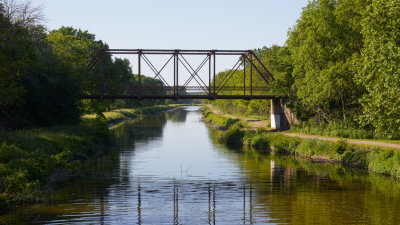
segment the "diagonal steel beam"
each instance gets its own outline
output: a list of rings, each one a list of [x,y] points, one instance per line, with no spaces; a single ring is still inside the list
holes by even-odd
[[[194,73],[196,76],[197,74],[197,76],[203,84],[205,86],[207,86],[203,80],[201,78],[191,66],[182,54],[180,54],[184,60]]]
[[[159,76],[161,77],[161,73],[162,71],[171,60],[174,56],[171,56],[163,66],[158,72],[155,76],[155,78],[154,76],[151,84],[153,84],[155,79]],[[146,58],[147,60],[147,57]]]
[[[88,66],[87,69],[87,71],[93,70],[92,69],[97,63],[101,58],[101,54],[102,56],[106,51],[105,49],[101,49],[95,56],[91,61]]]
[[[230,80],[233,75],[238,69],[242,64],[243,62],[239,64],[233,72],[232,71],[228,74],[230,74],[229,78],[227,74],[226,78],[227,76],[228,78],[220,88],[219,87],[218,85],[218,89],[219,88],[217,91],[216,94],[218,94],[229,80]],[[240,62],[240,58],[239,61],[237,62]]]
[[[162,81],[163,81],[169,86],[165,79],[164,79],[160,73],[166,65],[165,63],[164,67],[159,71],[158,71],[148,58],[144,55],[146,54],[142,54],[143,59],[144,59],[147,64],[153,71],[156,75],[155,77],[159,76]]]
[[[131,81],[126,78],[127,77],[122,76],[122,74],[116,65],[112,62],[111,57],[109,58],[108,59],[112,65],[115,71],[116,70],[118,74],[118,75],[128,83],[127,87],[128,86],[132,88],[130,89],[136,93],[136,90],[134,90],[135,88],[133,84],[132,85]],[[111,56],[111,54],[109,53],[105,53],[107,54]]]
[[[144,60],[146,63],[154,73],[155,74],[157,75],[158,71],[157,70],[154,66],[144,54],[142,55]],[[171,87],[165,79],[159,74],[160,79],[164,84],[165,85],[169,87],[170,89]]]
[[[275,80],[271,73],[269,71],[260,60],[253,51],[250,51],[252,55],[264,69],[271,78],[273,80]]]
[[[183,86],[184,88],[189,85],[189,84],[194,77],[194,73],[196,73],[197,74],[203,67],[209,59],[209,58],[207,55],[206,57],[198,67],[197,67],[195,72],[193,73],[191,73],[191,77],[187,80]]]
[[[217,85],[217,88],[218,90],[221,85],[225,80],[232,72],[234,69],[235,71],[235,69],[240,62],[240,59],[239,59],[232,68],[227,75],[223,77],[222,81]],[[215,80],[214,78],[214,82],[216,82]]]
[[[187,71],[191,74],[191,71],[189,69],[183,62],[179,57],[178,60],[180,63],[181,61],[181,63]],[[206,88],[196,79],[197,78],[193,76],[193,77],[195,80],[200,86],[201,88],[202,86],[203,91],[206,92]]]
[[[269,83],[269,81],[264,77],[260,71],[255,65],[251,59],[250,61],[250,59],[246,54],[245,57],[249,60],[251,64],[256,70],[258,73],[263,79],[268,85]]]

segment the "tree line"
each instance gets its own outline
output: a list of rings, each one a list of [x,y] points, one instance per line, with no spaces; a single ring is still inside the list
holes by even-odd
[[[10,129],[61,124],[70,124],[78,122],[82,113],[99,113],[103,111],[120,108],[159,104],[163,104],[164,100],[148,100],[144,101],[130,100],[106,100],[102,101],[92,100],[81,100],[81,96],[96,93],[96,86],[100,80],[100,69],[97,65],[92,71],[87,72],[87,66],[91,60],[101,49],[108,48],[108,44],[96,39],[94,34],[71,27],[62,27],[56,30],[47,31],[41,23],[43,18],[40,7],[33,7],[30,1],[23,3],[13,1],[1,0],[0,6],[0,127]],[[139,76],[133,74],[130,63],[127,59],[113,58],[106,54],[104,66],[106,76],[105,85],[124,86],[129,82],[135,85]],[[152,82],[152,78],[141,76],[144,84]],[[162,85],[161,81],[155,81],[153,85]]]
[[[272,93],[287,98],[287,104],[302,122],[319,126],[328,126],[333,124],[343,128],[354,128],[372,131],[376,138],[399,138],[400,122],[400,0],[313,0],[305,7],[296,23],[288,32],[288,38],[284,46],[265,47],[255,50],[274,75],[276,80],[270,85]],[[254,103],[241,100],[235,102],[223,100],[219,100],[215,103],[223,108],[248,113],[252,110],[268,113],[268,103],[264,102],[256,107],[252,107]],[[238,78],[231,81],[238,85],[243,85],[243,80]],[[254,80],[255,84],[262,82],[261,80]],[[245,69],[249,70],[248,64]]]

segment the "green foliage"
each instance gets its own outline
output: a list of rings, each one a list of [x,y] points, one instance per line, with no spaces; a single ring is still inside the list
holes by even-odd
[[[270,148],[270,144],[268,139],[266,137],[259,135],[257,135],[251,139],[250,146],[255,149],[260,150],[268,150]]]
[[[368,168],[373,171],[379,173],[400,177],[400,153],[398,152],[390,151],[386,150],[374,149],[367,157],[369,163]]]
[[[309,134],[326,136],[346,138],[363,139],[371,139],[375,137],[373,131],[361,129],[351,128],[351,127],[339,122],[333,122],[327,125],[323,124],[318,124],[312,119],[307,122],[304,122],[300,124],[295,125],[291,127],[291,131],[296,132]]]
[[[173,108],[177,106],[171,105],[156,105],[154,106],[142,107],[131,109],[124,108],[116,110],[113,110],[109,112],[102,112],[102,117],[97,114],[86,114],[81,117],[82,121],[93,126],[97,128],[102,128],[106,127],[106,125],[124,120],[124,119],[140,117],[144,114],[150,114]]]
[[[22,104],[25,91],[21,85],[18,82],[22,73],[26,71],[31,60],[29,59],[34,57],[32,42],[27,41],[27,31],[21,27],[14,26],[6,16],[0,4],[0,72],[1,76],[0,83],[0,115],[5,114],[10,107]],[[21,52],[17,51],[19,46],[26,48],[28,51]],[[11,47],[9,43],[14,43]]]
[[[362,49],[362,56],[358,63],[358,73],[355,80],[367,89],[367,93],[362,97],[361,102],[363,109],[362,115],[360,115],[360,121],[364,126],[371,125],[376,129],[377,136],[393,138],[399,138],[400,126],[400,50],[400,29],[400,0],[375,0],[371,5],[366,12],[362,23],[362,33],[364,36],[365,48]]]
[[[286,136],[279,133],[273,133],[259,131],[255,133],[246,133],[244,139],[244,143],[246,142],[248,146],[257,150],[270,150],[275,153],[282,154],[294,152],[297,147],[300,143],[300,139]]]
[[[97,85],[100,79],[100,68],[97,64],[91,72],[87,72],[87,66],[100,49],[109,47],[100,40],[96,40],[95,35],[88,32],[70,27],[65,27],[47,32],[43,26],[34,24],[28,28],[18,23],[12,24],[0,9],[0,46],[2,50],[0,54],[0,127],[10,129],[78,123],[82,112],[89,113],[96,113],[121,108],[163,104],[165,100],[146,100],[142,101],[134,100],[106,100],[102,101],[94,100],[81,100],[81,95],[97,94]],[[125,86],[128,82],[135,86],[139,75],[133,75],[129,60],[114,58],[109,55],[104,55],[104,71],[106,75],[104,82],[106,86]],[[162,81],[153,81],[150,77],[141,76],[144,85],[148,85],[163,86]],[[115,90],[105,94],[116,94]],[[133,94],[128,91],[119,94]],[[156,92],[152,94],[162,94],[165,92]]]
[[[34,129],[9,132],[0,132],[0,209],[7,206],[9,202],[17,203],[26,202],[34,202],[39,200],[40,193],[44,185],[50,183],[67,178],[81,168],[81,163],[96,152],[97,145],[105,143],[109,138],[108,130],[101,129],[97,129],[84,125],[76,125],[74,126],[52,127],[44,129]]]
[[[400,131],[400,87],[400,44],[399,40],[400,34],[400,4],[399,0],[380,0],[376,1],[366,0],[311,0],[303,10],[301,16],[290,31],[286,46],[281,47],[275,46],[254,50],[275,77],[275,81],[270,84],[271,91],[261,94],[272,94],[284,97],[288,106],[301,121],[315,120],[316,125],[305,124],[299,131],[308,133],[359,139],[379,138],[398,139]],[[244,115],[269,115],[269,103],[260,101],[226,100],[218,100],[212,103],[223,111],[229,113],[236,113]],[[240,75],[245,71],[249,75],[249,64],[244,69],[235,73],[230,81],[233,85],[242,86],[243,82]],[[216,78],[215,83],[219,83],[227,73],[222,71]],[[259,77],[255,76],[255,84],[263,84]],[[229,94],[240,94],[231,90]]]
[[[330,142],[318,140],[319,139],[304,139],[301,144],[300,144],[296,150],[296,154],[323,160],[327,160],[340,161],[341,157],[340,153],[338,153],[338,150],[335,145]]]
[[[0,10],[0,45],[2,50],[0,53],[0,126],[5,128],[12,129],[30,126],[62,124],[78,122],[80,114],[79,107],[79,93],[75,82],[70,75],[67,64],[63,64],[59,57],[52,53],[52,48],[46,39],[46,30],[40,25],[34,25],[25,27],[18,23],[12,24],[6,16]]]
[[[239,147],[243,145],[242,143],[243,143],[244,132],[241,127],[240,124],[236,124],[224,132],[220,138],[220,141],[226,144],[227,146],[232,147]]]
[[[237,100],[239,99],[233,100],[223,100],[220,99],[212,101],[210,103],[217,107],[222,111],[226,113],[245,115],[253,115],[267,117],[270,111],[270,104],[269,100]],[[235,85],[239,87],[239,84]]]
[[[360,168],[364,168],[364,169],[368,167],[368,158],[367,160],[368,153],[369,152],[364,149],[362,149],[348,148],[348,150],[342,154],[342,160],[344,164],[354,166]]]
[[[347,114],[354,107],[359,107],[357,100],[363,92],[354,82],[353,63],[358,58],[363,44],[363,39],[360,33],[361,29],[359,24],[362,18],[361,14],[367,6],[369,1],[360,1],[346,0],[342,1],[330,0],[315,0],[310,2],[306,8],[304,8],[301,16],[297,23],[290,32],[287,43],[292,59],[293,67],[294,87],[297,97],[301,103],[299,106],[303,107],[310,115],[314,115],[328,123],[335,119],[346,119]]]
[[[206,122],[215,124],[225,128],[229,128],[230,127],[239,121],[239,119],[236,119],[223,116],[215,114],[209,108],[205,107],[203,107],[203,120]]]
[[[338,142],[337,140],[333,146],[334,149],[336,153],[340,154],[341,156],[349,147],[347,143],[347,141],[343,140],[338,140]]]

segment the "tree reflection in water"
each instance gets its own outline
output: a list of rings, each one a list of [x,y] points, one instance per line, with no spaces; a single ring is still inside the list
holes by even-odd
[[[339,165],[315,163],[291,156],[280,156],[257,152],[250,149],[238,150],[229,149],[218,143],[219,133],[206,127],[201,121],[201,115],[196,107],[187,107],[124,123],[114,127],[113,131],[118,138],[115,144],[115,150],[111,150],[107,155],[97,158],[88,164],[85,175],[57,188],[49,203],[22,207],[0,216],[0,224],[53,224],[203,224],[331,224],[397,224],[400,218],[400,181],[394,179],[357,170]]]

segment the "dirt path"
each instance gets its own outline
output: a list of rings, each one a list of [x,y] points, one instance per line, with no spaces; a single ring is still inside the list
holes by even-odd
[[[400,149],[400,144],[388,143],[370,140],[362,140],[343,138],[326,137],[313,135],[294,133],[290,133],[282,132],[282,134],[289,136],[304,138],[314,138],[322,140],[335,141],[342,139],[346,140],[349,143],[357,144],[362,145],[366,145],[382,147],[393,148]]]
[[[251,118],[244,117],[240,116],[236,116],[222,113],[221,111],[211,105],[207,105],[207,107],[211,109],[215,114],[222,115],[222,116],[247,121],[249,125],[249,129],[251,129],[255,130],[255,129],[260,127],[265,128],[270,124],[268,120],[262,120]]]
[[[322,140],[333,141],[337,141],[343,139],[350,143],[362,145],[376,146],[381,147],[393,148],[400,149],[400,144],[388,143],[370,140],[364,140],[350,139],[344,138],[326,137],[314,135],[295,133],[282,132],[283,135],[302,138],[318,139]],[[250,118],[238,116],[234,116],[229,114],[225,114],[211,105],[206,105],[216,114],[218,114],[227,117],[244,120],[249,122],[249,128],[251,129],[255,129],[260,127],[262,128],[266,128],[268,124],[269,126],[269,121],[267,120],[258,120]]]

